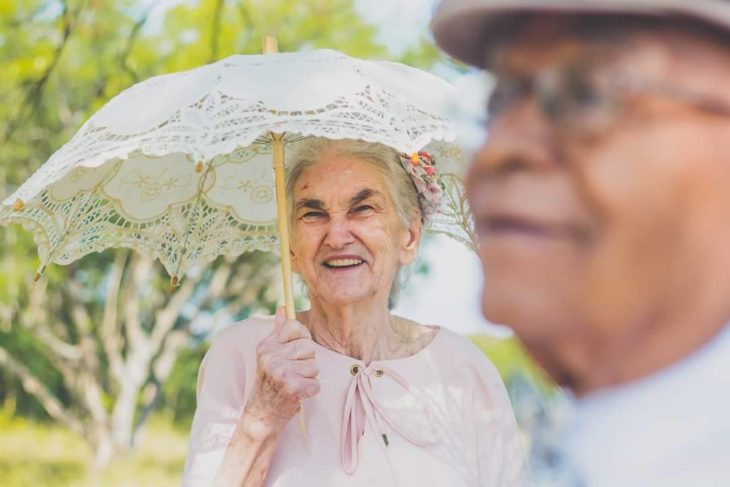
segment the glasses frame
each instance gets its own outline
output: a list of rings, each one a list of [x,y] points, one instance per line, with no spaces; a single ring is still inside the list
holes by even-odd
[[[543,70],[532,76],[508,76],[500,80],[498,76],[493,90],[488,99],[487,108],[487,125],[491,124],[511,109],[532,97],[544,117],[563,132],[574,135],[592,135],[603,133],[620,120],[625,110],[629,97],[645,95],[681,103],[693,109],[715,116],[730,117],[730,102],[713,96],[665,83],[646,82],[624,75],[602,75],[588,63],[575,63],[567,66]]]

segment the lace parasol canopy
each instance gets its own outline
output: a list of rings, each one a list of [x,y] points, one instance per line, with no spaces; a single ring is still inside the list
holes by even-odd
[[[135,85],[117,95],[88,120],[77,133],[0,206],[0,224],[19,223],[34,234],[43,269],[49,263],[68,264],[85,255],[112,247],[126,247],[160,260],[171,276],[180,276],[193,266],[204,264],[223,254],[235,256],[250,250],[274,250],[277,245],[277,219],[270,133],[283,134],[285,149],[305,137],[351,138],[383,143],[405,154],[424,149],[433,153],[445,195],[444,202],[432,221],[431,230],[450,235],[472,246],[470,215],[463,198],[460,180],[463,163],[460,149],[455,144],[456,132],[447,112],[453,86],[431,74],[397,63],[354,59],[332,49],[271,55],[239,55],[187,71],[154,77]]]

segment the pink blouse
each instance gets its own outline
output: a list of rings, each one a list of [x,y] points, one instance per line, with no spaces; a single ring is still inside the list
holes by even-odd
[[[303,402],[307,434],[304,438],[294,417],[281,436],[265,484],[273,487],[314,486],[521,486],[527,484],[525,463],[517,426],[502,382],[494,367],[475,346],[465,338],[441,328],[428,346],[410,357],[373,362],[367,367],[363,362],[317,345],[316,354],[319,365],[320,394]],[[197,407],[193,423],[183,482],[184,487],[211,485],[255,382],[256,374],[256,345],[273,330],[273,317],[245,320],[226,329],[215,338],[200,367],[197,390]]]

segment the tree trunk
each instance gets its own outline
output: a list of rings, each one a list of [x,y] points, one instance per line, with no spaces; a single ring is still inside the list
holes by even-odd
[[[93,440],[91,443],[94,450],[92,464],[91,463],[92,477],[97,477],[100,472],[106,467],[108,466],[115,454],[114,445],[110,434],[108,428],[103,425],[95,425],[92,435]]]
[[[121,378],[119,394],[115,402],[111,418],[111,435],[115,451],[119,453],[125,453],[133,448],[135,414],[140,392],[146,381],[151,359],[150,354],[144,350],[137,349],[130,354],[124,367],[125,375]]]

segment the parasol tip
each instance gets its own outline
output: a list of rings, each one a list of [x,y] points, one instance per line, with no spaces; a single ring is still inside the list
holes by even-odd
[[[176,275],[174,276],[172,276],[170,280],[170,285],[171,291],[174,291],[178,284],[178,276]]]
[[[263,54],[274,54],[278,53],[278,44],[277,39],[275,35],[267,35],[263,41]]]
[[[45,271],[46,267],[44,264],[35,274],[33,278],[33,281],[36,282],[40,279],[43,272]]]
[[[195,168],[196,173],[201,173],[203,170],[203,162],[201,161],[197,161]]]
[[[21,211],[24,209],[25,205],[25,204],[21,199],[17,199],[14,204],[13,206],[13,210],[16,211]]]

